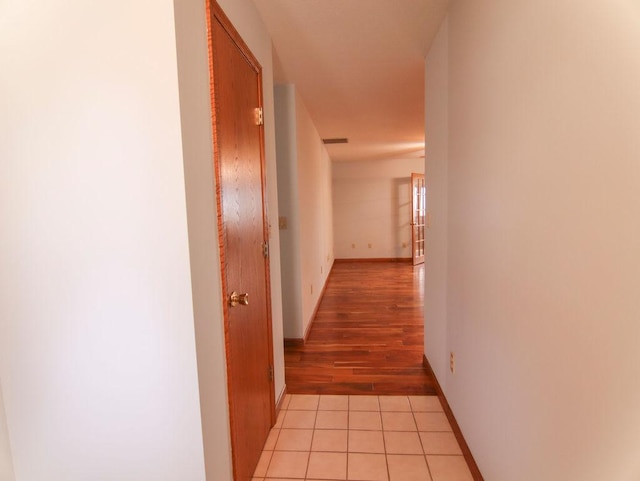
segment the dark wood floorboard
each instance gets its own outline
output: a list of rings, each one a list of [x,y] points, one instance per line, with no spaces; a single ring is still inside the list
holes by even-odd
[[[288,393],[341,394],[436,394],[434,379],[423,366],[423,333],[424,265],[415,267],[408,263],[390,262],[336,262],[331,273],[313,325],[305,346],[285,346],[285,368]]]

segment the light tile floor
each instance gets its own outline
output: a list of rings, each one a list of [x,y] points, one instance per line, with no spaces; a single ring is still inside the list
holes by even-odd
[[[271,431],[254,475],[253,481],[287,481],[300,480],[313,481],[338,480],[361,481],[474,481],[439,401],[436,396],[346,396],[324,395],[287,395],[275,426]]]

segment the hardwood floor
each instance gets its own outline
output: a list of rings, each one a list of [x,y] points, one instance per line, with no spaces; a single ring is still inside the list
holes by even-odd
[[[285,346],[286,385],[289,393],[314,394],[436,394],[434,379],[423,366],[423,329],[424,265],[415,267],[403,262],[351,262],[337,261],[332,270],[314,322],[305,346]]]

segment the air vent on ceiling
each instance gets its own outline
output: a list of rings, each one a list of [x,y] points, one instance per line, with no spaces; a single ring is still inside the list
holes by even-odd
[[[326,139],[322,139],[324,144],[344,144],[348,143],[348,139],[346,138],[324,138]]]

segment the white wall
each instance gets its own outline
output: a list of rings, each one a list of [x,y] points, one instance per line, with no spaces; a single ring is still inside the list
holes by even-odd
[[[101,3],[73,0],[44,3],[4,2],[0,8],[0,102],[3,114],[0,118],[0,226],[0,376],[17,481],[132,480],[205,480],[190,278],[173,7],[172,1],[131,0]]]
[[[283,392],[285,385],[284,373],[283,318],[280,258],[280,242],[278,228],[278,194],[275,140],[274,96],[272,50],[271,39],[252,0],[218,0],[219,4],[262,67],[265,149],[267,193],[267,212],[269,224],[271,295],[274,357],[274,380],[277,400]]]
[[[281,258],[283,285],[287,297],[284,303],[284,334],[286,338],[302,339],[309,326],[333,262],[333,243],[331,189],[331,161],[312,120],[294,85],[279,85],[275,88],[277,132],[279,197],[280,212],[287,225],[280,229],[282,240]]]
[[[424,173],[424,159],[408,159],[375,160],[359,162],[338,162],[333,164],[333,185],[334,241],[335,255],[338,259],[361,258],[411,258],[411,173]]]
[[[449,368],[449,353],[447,339],[447,282],[448,250],[447,227],[448,213],[447,208],[448,184],[448,20],[446,17],[426,59],[425,126],[426,135],[425,177],[427,196],[427,210],[430,215],[430,227],[425,232],[426,249],[425,262],[425,306],[427,306],[425,320],[425,353],[439,381],[445,379]]]
[[[302,99],[296,91],[296,122],[298,170],[298,204],[300,224],[300,240],[301,262],[303,332],[309,327],[334,259],[333,244],[332,189],[331,179],[332,164],[326,149]]]
[[[210,115],[204,3],[189,0],[175,3],[175,28],[172,4],[140,1],[96,6],[73,1],[37,7],[17,2],[1,6],[0,37],[2,122],[0,208],[3,235],[0,241],[0,372],[17,480],[131,479],[204,480],[204,461],[207,466],[207,479],[231,480],[219,273],[204,266],[218,264],[212,187]],[[263,66],[269,219],[277,218],[271,52],[271,43],[251,1],[220,2]],[[271,272],[276,396],[284,389],[284,370],[278,233],[271,231]],[[10,476],[8,437],[0,423],[0,478]],[[199,408],[193,321],[198,335],[198,367],[202,416]],[[180,73],[179,112],[176,66],[178,59]],[[186,193],[188,198],[189,246],[187,242]]]
[[[296,113],[296,96],[295,87],[289,83],[285,85],[276,85],[274,90],[276,131],[278,191],[279,213],[286,225],[280,226],[282,286],[283,292],[287,293],[287,299],[283,303],[283,314],[284,338],[301,339],[304,335],[304,326],[302,314],[302,285],[300,231],[300,207],[298,199],[297,132]]]
[[[448,41],[448,160],[445,151],[440,162],[447,162],[447,176],[438,177],[448,191],[447,217],[432,224],[429,241],[447,229],[448,251],[431,252],[431,256],[447,256],[447,310],[444,318],[425,301],[427,337],[433,322],[445,322],[448,349],[456,352],[456,375],[439,370],[438,377],[485,478],[494,481],[527,480],[594,480],[629,481],[640,479],[640,364],[636,358],[640,343],[640,300],[636,292],[640,281],[640,259],[637,246],[640,235],[640,137],[637,130],[640,123],[640,4],[625,0],[572,2],[508,0],[457,0],[450,7]],[[427,59],[427,80],[444,76],[428,71],[446,66],[437,47]],[[446,117],[437,107],[426,126],[445,121]],[[434,98],[443,86],[435,81],[428,97]],[[433,142],[427,128],[427,143]]]
[[[213,154],[208,53],[205,8],[205,3],[199,0],[175,0],[175,14],[182,135],[192,289],[204,450],[207,481],[228,481],[232,480],[231,449],[226,373],[226,366],[219,258],[216,203],[214,187]]]

